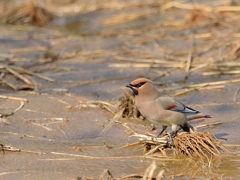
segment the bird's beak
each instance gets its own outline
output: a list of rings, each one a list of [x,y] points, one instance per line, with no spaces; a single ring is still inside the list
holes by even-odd
[[[133,91],[134,95],[138,95],[138,91],[130,84],[128,84],[125,86],[129,88]]]

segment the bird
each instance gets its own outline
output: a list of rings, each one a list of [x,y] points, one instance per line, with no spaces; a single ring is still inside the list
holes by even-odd
[[[126,85],[126,87],[130,88],[134,95],[135,104],[140,113],[148,120],[154,124],[158,124],[162,125],[162,131],[156,137],[160,137],[167,127],[171,125],[171,132],[167,142],[168,145],[171,146],[173,137],[176,135],[179,127],[185,131],[190,133],[190,129],[194,130],[193,126],[187,121],[202,118],[212,118],[212,115],[205,115],[200,112],[189,107],[169,96],[165,95],[158,91],[151,80],[144,78],[139,78]]]

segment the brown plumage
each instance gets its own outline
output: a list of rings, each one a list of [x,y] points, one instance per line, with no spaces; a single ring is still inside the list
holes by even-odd
[[[211,118],[211,115],[204,115],[198,111],[188,107],[181,103],[168,96],[163,96],[153,85],[151,80],[144,78],[140,78],[131,82],[130,84],[126,85],[126,87],[130,88],[133,92],[135,96],[135,103],[138,109],[143,116],[150,121],[154,123],[160,124],[163,126],[163,130],[159,133],[158,137],[163,133],[167,126],[171,126],[172,129],[168,142],[171,145],[172,139],[175,135],[177,131],[179,126],[185,131],[189,132],[193,127],[189,124],[188,120],[196,119],[201,118]]]

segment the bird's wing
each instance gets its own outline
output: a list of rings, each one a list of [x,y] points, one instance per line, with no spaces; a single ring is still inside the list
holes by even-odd
[[[200,112],[189,107],[177,101],[170,97],[166,96],[162,97],[159,97],[157,100],[159,104],[164,108],[162,109],[173,111],[179,112],[185,114],[188,120],[196,119],[201,118],[211,118],[211,116],[209,115],[204,115]]]
[[[197,114],[200,113],[200,112],[189,107],[188,107],[181,103],[177,101],[170,97],[166,96],[162,97],[160,97],[157,99],[158,103],[160,103],[163,108],[163,109],[173,111],[175,111],[183,113]]]

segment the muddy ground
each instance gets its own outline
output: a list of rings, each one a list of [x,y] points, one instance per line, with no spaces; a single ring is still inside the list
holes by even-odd
[[[104,170],[108,169],[115,179],[131,174],[143,175],[147,167],[155,160],[158,166],[157,171],[164,170],[164,179],[184,179],[188,178],[205,179],[239,179],[240,163],[239,148],[240,140],[239,136],[240,118],[239,103],[240,95],[234,95],[238,90],[240,85],[239,74],[240,69],[239,48],[239,12],[230,10],[219,10],[219,7],[240,7],[224,1],[211,3],[200,2],[196,3],[178,1],[161,2],[152,0],[147,3],[136,1],[131,3],[124,1],[113,1],[106,3],[75,1],[71,4],[60,5],[64,13],[60,16],[58,10],[52,11],[51,4],[45,7],[53,14],[52,20],[43,27],[28,25],[2,24],[0,38],[0,51],[1,78],[0,92],[2,96],[24,98],[28,101],[0,98],[0,112],[7,121],[0,124],[0,140],[3,145],[22,150],[19,152],[6,152],[1,154],[0,169],[0,179],[71,179],[92,178],[99,179]],[[192,122],[194,126],[209,123],[224,122],[216,126],[203,127],[200,131],[208,130],[223,142],[231,152],[226,153],[219,157],[212,157],[209,162],[201,159],[181,158],[173,156],[158,158],[144,156],[143,149],[138,147],[120,148],[126,144],[137,141],[121,123],[116,123],[104,134],[100,133],[113,117],[113,114],[105,109],[89,104],[89,101],[104,101],[115,105],[119,97],[123,95],[121,88],[137,77],[146,77],[158,82],[157,86],[161,91],[174,96],[178,100],[206,114],[211,114],[214,118]],[[157,134],[162,127],[158,126],[154,132],[149,129],[150,123],[124,118],[121,122],[126,124],[137,132],[145,134],[147,132]],[[52,79],[51,81],[21,72],[31,83],[27,83],[9,71],[6,66],[11,68],[20,67]],[[25,106],[12,115],[7,115],[20,106],[23,101]],[[191,84],[210,83],[204,86],[196,86],[192,89]],[[77,11],[70,16],[71,8]],[[210,72],[216,75],[205,75]],[[183,90],[187,92],[178,95]],[[10,82],[14,87],[9,86]]]

